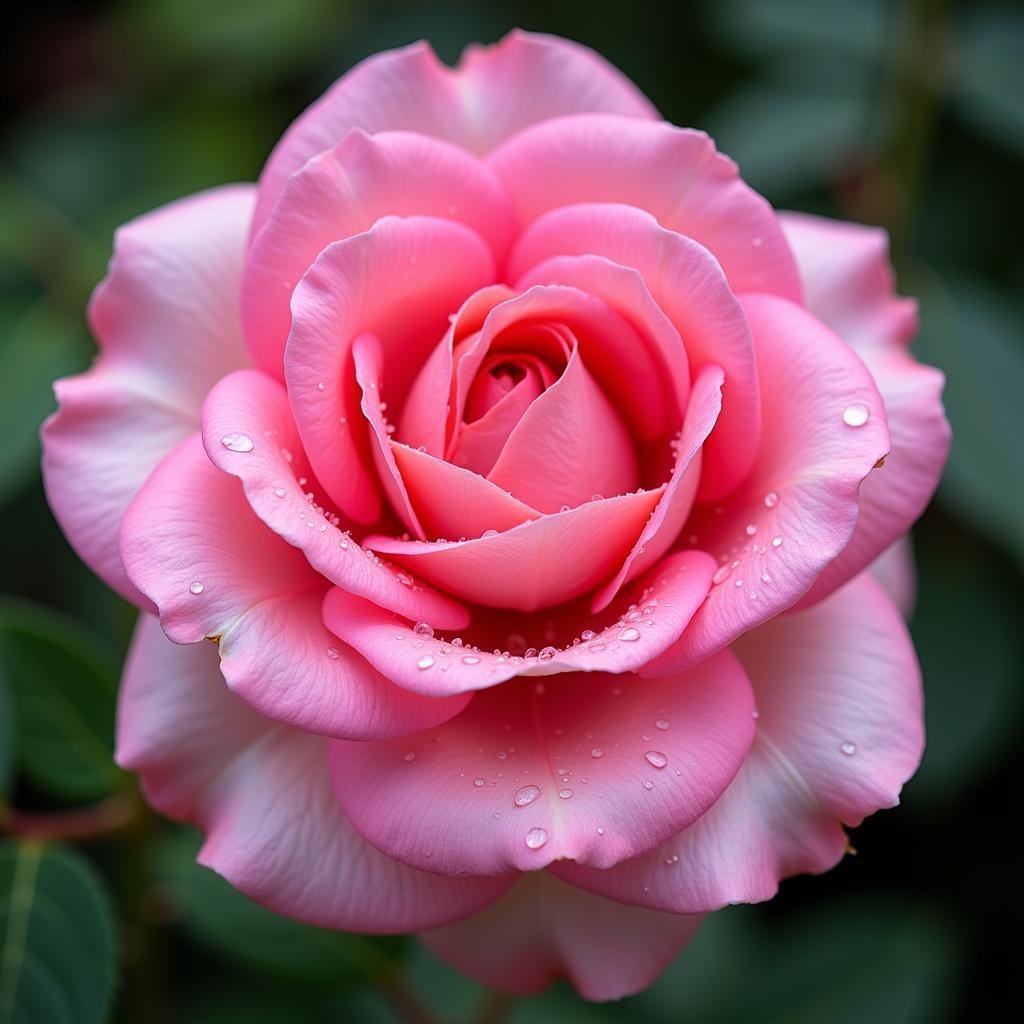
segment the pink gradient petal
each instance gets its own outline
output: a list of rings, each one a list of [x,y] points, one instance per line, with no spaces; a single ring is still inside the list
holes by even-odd
[[[917,576],[912,545],[910,537],[905,536],[886,549],[870,566],[870,574],[882,588],[908,621],[911,617],[916,604],[917,590]]]
[[[542,512],[556,512],[564,505],[574,506],[589,501],[594,493],[609,496],[634,491],[639,481],[637,458],[631,437],[615,409],[586,368],[578,348],[573,351],[561,377],[533,402],[510,434],[487,479]]]
[[[693,936],[701,921],[699,917],[662,913],[606,900],[561,882],[545,871],[522,876],[512,889],[484,911],[446,927],[421,933],[419,939],[445,962],[497,991],[520,996],[536,994],[557,978],[566,978],[583,998],[598,1002],[618,999],[636,993],[651,984]]]
[[[618,569],[660,498],[664,488],[589,502],[571,510],[548,515],[498,534],[460,542],[423,543],[380,536],[366,537],[364,545],[395,560],[427,581],[434,582],[460,598],[482,604],[528,611],[565,602],[600,584]]]
[[[633,207],[611,204],[582,204],[549,211],[531,224],[517,244],[510,259],[509,275],[517,280],[535,266],[559,255],[598,255],[639,271],[653,298],[683,338],[692,368],[709,361],[721,366],[726,378],[723,407],[714,433],[707,441],[699,493],[700,500],[710,501],[730,492],[751,471],[760,438],[760,398],[753,343],[743,312],[713,256],[697,242],[661,227],[652,215]]]
[[[362,932],[398,932],[446,924],[491,903],[511,883],[511,879],[457,880],[417,872],[389,859],[365,842],[342,814],[330,786],[325,740],[266,721],[232,695],[218,675],[216,651],[209,644],[175,645],[168,640],[153,617],[145,615],[139,621],[124,673],[118,709],[117,761],[123,767],[139,774],[148,799],[165,814],[196,823],[208,834],[199,859],[247,895],[275,911],[318,925]]]
[[[645,673],[675,672],[696,662],[795,603],[846,546],[858,521],[860,484],[891,446],[882,401],[866,367],[849,347],[800,307],[776,297],[747,295],[743,302],[756,345],[763,403],[763,433],[758,459],[748,480],[720,506],[699,508],[686,524],[687,542],[718,557],[722,564],[714,589],[676,646],[644,668]]]
[[[676,427],[687,404],[690,388],[690,371],[685,349],[677,330],[655,303],[639,273],[601,257],[600,256],[554,257],[530,269],[516,282],[519,288],[527,289],[535,285],[567,285],[601,300],[633,326],[637,336],[632,337],[622,331],[604,334],[600,345],[587,351],[587,363],[640,440],[653,441],[668,435]]]
[[[862,354],[868,349],[898,346],[910,339],[917,329],[917,305],[915,300],[896,296],[892,269],[888,260],[888,238],[885,230],[799,213],[779,214],[779,220],[799,267],[807,308]]]
[[[740,767],[753,737],[752,694],[744,670],[730,653],[722,652],[682,676],[653,681],[606,673],[549,677],[542,684],[521,679],[477,693],[464,713],[441,726],[400,740],[363,743],[333,741],[331,748],[332,775],[340,803],[361,834],[382,851],[411,866],[448,875],[495,876],[514,870],[538,870],[565,857],[602,870],[652,848],[695,821],[720,795]]]
[[[704,133],[667,124],[596,114],[560,118],[531,126],[490,154],[487,162],[505,183],[524,228],[549,210],[580,203],[620,203],[649,211],[663,227],[696,240],[715,256],[734,291],[768,292],[800,302],[801,290],[796,264],[772,206],[743,182],[733,161],[716,151],[713,141]]]
[[[265,222],[290,176],[312,157],[336,144],[357,126],[371,132],[407,130],[452,141],[474,152],[484,153],[527,125],[560,115],[588,111],[601,111],[639,118],[656,117],[654,109],[629,80],[597,54],[573,41],[515,30],[493,47],[470,46],[455,70],[444,67],[426,42],[372,56],[348,72],[292,124],[273,152],[261,176],[254,232]]]
[[[244,700],[263,715],[311,731],[354,738],[397,735],[449,717],[461,710],[461,702],[413,701],[326,630],[319,610],[326,583],[307,563],[301,553],[278,538],[250,511],[238,482],[211,464],[197,437],[184,441],[155,471],[127,512],[121,542],[126,566],[134,582],[159,607],[163,627],[174,642],[193,643],[208,637],[218,640],[226,682]]]
[[[197,429],[199,410],[208,388],[224,374],[247,363],[238,312],[240,269],[255,194],[251,186],[228,186],[179,200],[120,227],[108,275],[93,294],[88,316],[102,353],[88,372],[56,382],[59,409],[43,426],[43,472],[48,500],[67,538],[81,558],[110,586],[141,607],[152,607],[126,577],[118,549],[118,532],[124,511],[153,468],[172,448]]]
[[[888,259],[886,233],[880,229],[797,214],[786,214],[782,222],[798,260],[805,287],[808,309],[852,346],[867,363],[885,403],[892,447],[883,467],[864,481],[861,490],[861,514],[853,538],[839,557],[827,567],[802,603],[806,605],[822,598],[870,564],[917,520],[935,491],[949,450],[950,431],[941,400],[944,378],[940,371],[918,364],[904,347],[916,328],[916,302],[895,296],[893,275]]]
[[[702,912],[737,902],[757,902],[774,896],[779,879],[801,872],[821,873],[838,863],[848,845],[842,825],[855,826],[876,810],[897,805],[900,789],[918,766],[924,743],[920,675],[912,644],[899,613],[875,581],[865,574],[809,610],[777,618],[739,640],[734,647],[753,682],[759,715],[753,746],[737,777],[716,804],[689,829],[643,856],[605,872],[563,863],[552,869],[567,880],[604,895],[645,906],[682,913]]]
[[[511,433],[533,401],[540,396],[540,381],[532,375],[523,379],[502,399],[494,405],[481,417],[461,425],[455,445],[451,452],[451,463],[464,467],[482,476],[486,476],[495,464]]]
[[[613,600],[624,583],[634,578],[659,560],[675,541],[692,508],[702,464],[701,449],[716,424],[722,406],[722,387],[724,375],[720,368],[706,363],[698,372],[683,428],[676,442],[674,466],[671,477],[655,509],[618,573],[595,596],[591,607],[598,613]]]
[[[444,696],[492,687],[516,676],[541,676],[572,672],[634,672],[671,645],[685,628],[709,591],[715,562],[704,553],[692,551],[669,556],[630,589],[608,614],[598,619],[573,607],[558,609],[555,617],[523,623],[522,650],[533,645],[533,655],[497,653],[481,640],[472,647],[461,638],[425,637],[403,620],[341,590],[333,589],[324,601],[324,620],[329,628],[396,684],[429,697]],[[486,630],[489,642],[504,647],[508,633],[521,628],[506,615],[495,613],[488,622],[482,612],[476,616],[469,637]],[[498,641],[493,640],[494,628],[503,619],[507,624]],[[590,634],[579,642],[584,629]]]
[[[502,185],[486,165],[456,146],[419,134],[389,131],[371,137],[357,127],[336,146],[314,156],[287,181],[269,217],[253,241],[245,266],[242,313],[247,344],[255,366],[274,376],[282,377],[285,345],[291,321],[289,301],[296,284],[321,251],[330,243],[367,231],[385,215],[446,217],[464,224],[488,242],[497,261],[503,261],[513,238],[514,218]]]
[[[226,378],[212,390],[203,409],[203,437],[208,456],[219,469],[240,479],[248,502],[255,514],[289,544],[301,550],[308,561],[323,577],[346,590],[414,619],[426,618],[440,626],[458,628],[468,623],[468,611],[456,602],[412,579],[407,573],[382,564],[337,526],[337,519],[317,502],[326,502],[306,462],[292,417],[286,393],[280,383],[257,371],[241,371]],[[221,438],[246,437],[254,444],[249,452],[227,449]]]
[[[331,499],[354,520],[373,523],[381,512],[375,479],[350,432],[358,414],[358,400],[350,381],[350,356],[353,339],[365,332],[379,337],[383,350],[382,399],[399,406],[420,366],[449,326],[448,316],[470,294],[494,279],[494,256],[476,233],[453,221],[425,217],[383,218],[364,234],[327,246],[303,278],[292,297],[292,326],[285,354],[285,374],[296,423],[312,466]]]
[[[352,356],[356,380],[361,392],[360,409],[370,427],[370,447],[378,478],[393,509],[408,529],[421,539],[427,538],[414,509],[391,448],[390,439],[383,413],[381,399],[383,374],[382,370],[383,356],[379,340],[373,335],[363,334],[352,342]]]
[[[430,537],[453,539],[464,537],[479,537],[488,530],[504,531],[522,523],[540,518],[541,513],[517,500],[499,487],[476,473],[392,441],[391,449],[396,465],[408,489],[419,519]]]

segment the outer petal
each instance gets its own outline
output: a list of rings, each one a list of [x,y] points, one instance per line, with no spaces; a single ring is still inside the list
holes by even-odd
[[[237,694],[266,716],[313,731],[362,738],[403,733],[457,714],[463,701],[413,701],[325,630],[319,611],[325,582],[296,550],[278,538],[250,511],[238,482],[212,466],[198,438],[190,438],[164,460],[140,492],[124,518],[122,554],[131,579],[160,609],[163,627],[175,642],[190,643],[209,637],[219,639],[224,677]]]
[[[754,685],[759,715],[753,747],[738,775],[720,800],[692,827],[648,854],[605,872],[560,863],[553,868],[561,877],[612,898],[681,913],[701,912],[731,903],[766,900],[776,893],[778,879],[797,873],[826,871],[841,858],[848,845],[842,825],[855,826],[877,809],[897,805],[900,788],[915,771],[924,746],[920,676],[912,644],[900,615],[878,585],[865,574],[810,610],[774,619],[734,645]]]
[[[801,288],[796,264],[771,205],[741,180],[735,163],[717,151],[707,134],[666,124],[595,114],[560,118],[534,125],[507,141],[487,161],[505,183],[523,227],[555,208],[581,203],[624,203],[650,212],[663,227],[693,238],[707,248],[721,265],[733,291],[767,292],[800,302]]]
[[[492,876],[515,870],[537,870],[565,857],[603,869],[651,848],[693,822],[719,797],[742,763],[753,735],[752,696],[745,673],[729,652],[722,652],[678,678],[645,681],[631,676],[601,674],[552,676],[541,685],[522,679],[478,693],[465,712],[445,725],[401,740],[366,743],[333,742],[331,750],[332,774],[340,803],[361,834],[382,850],[408,864],[449,875]]]
[[[276,911],[318,925],[364,932],[397,932],[443,924],[488,905],[509,884],[509,880],[457,880],[419,873],[387,858],[366,843],[343,816],[332,793],[328,775],[326,745],[323,739],[267,722],[231,695],[218,676],[216,651],[207,644],[180,646],[168,641],[154,618],[145,615],[138,625],[124,674],[119,704],[117,758],[122,767],[139,773],[148,799],[165,814],[197,823],[208,835],[199,859],[249,896]]]
[[[893,447],[882,471],[867,478],[861,489],[861,514],[855,533],[844,551],[824,572],[804,600],[805,605],[820,599],[871,563],[913,524],[923,511],[937,487],[950,445],[950,429],[940,400],[945,377],[937,370],[916,363],[903,346],[916,330],[916,302],[895,296],[893,276],[887,257],[887,238],[883,230],[798,214],[786,214],[782,222],[798,259],[809,309],[860,353],[871,371],[884,400]]]
[[[687,523],[687,541],[715,555],[722,563],[716,586],[677,645],[642,671],[653,674],[677,670],[695,662],[795,603],[848,543],[858,519],[860,483],[890,448],[881,398],[862,362],[845,344],[798,306],[770,296],[746,296],[743,302],[756,343],[764,412],[762,442],[756,464],[747,482],[719,508],[704,508]]]
[[[211,392],[203,409],[203,437],[209,459],[221,470],[240,479],[251,509],[280,537],[303,552],[310,564],[330,582],[362,597],[414,619],[426,618],[440,626],[460,627],[468,622],[468,612],[454,601],[414,581],[408,574],[386,567],[337,527],[338,519],[317,503],[319,488],[304,457],[284,389],[276,380],[256,371],[242,371],[225,377]],[[252,442],[252,451],[231,450],[221,439],[243,437]]]
[[[861,353],[872,348],[898,346],[912,337],[917,327],[917,305],[914,300],[895,296],[894,276],[888,261],[888,240],[885,230],[799,213],[783,213],[778,217],[798,265],[807,308]]]
[[[562,255],[598,255],[639,271],[655,301],[684,339],[691,366],[713,361],[725,371],[727,396],[716,429],[706,445],[699,499],[712,500],[730,492],[749,472],[756,455],[761,428],[760,398],[753,343],[744,315],[716,260],[704,247],[690,239],[661,227],[651,215],[634,207],[612,204],[582,204],[549,211],[531,224],[517,244],[510,259],[509,274],[515,280],[550,258]]]
[[[361,522],[374,522],[381,511],[374,475],[361,454],[350,428],[359,418],[358,403],[351,381],[350,357],[352,341],[362,333],[378,336],[384,350],[382,398],[398,406],[427,354],[446,333],[449,315],[468,295],[494,279],[494,261],[489,249],[476,233],[451,221],[425,217],[387,218],[378,221],[370,231],[325,248],[296,289],[292,301],[292,328],[286,351],[285,370],[295,420],[314,471],[333,500],[348,515]]]
[[[227,186],[178,201],[126,224],[117,233],[109,274],[95,292],[90,307],[90,322],[101,348],[100,358],[88,373],[56,382],[59,409],[43,426],[43,470],[48,499],[69,541],[86,563],[123,596],[145,607],[149,604],[124,574],[118,549],[118,532],[125,509],[161,457],[197,428],[199,409],[208,389],[225,373],[246,363],[238,310],[241,264],[255,194],[251,186]]]
[[[467,225],[489,243],[497,260],[503,261],[513,237],[514,218],[502,185],[488,167],[458,147],[419,134],[386,132],[372,137],[357,129],[335,147],[313,157],[288,180],[268,220],[254,239],[246,261],[242,310],[247,344],[256,366],[279,378],[283,373],[283,355],[291,321],[289,303],[295,285],[318,255],[328,244],[368,230],[385,215],[447,217]]]
[[[446,139],[483,154],[513,133],[537,121],[569,113],[600,111],[642,118],[657,116],[652,106],[626,78],[594,52],[574,42],[516,30],[492,47],[470,47],[457,70],[445,69],[426,42],[376,55],[355,66],[293,123],[272,154],[262,174],[254,231],[263,224],[289,177],[311,157],[331,147],[357,126],[369,132],[407,130]]]
[[[908,535],[896,542],[872,563],[870,570],[873,577],[903,614],[904,618],[909,620],[913,613],[916,602],[917,590],[917,577],[911,540]]]
[[[481,604],[529,611],[563,603],[599,585],[619,568],[661,496],[662,488],[594,501],[520,525],[502,533],[461,542],[422,543],[379,536],[366,537],[365,545],[382,554],[389,555],[424,579],[438,584],[459,597]]]
[[[419,938],[439,957],[484,984],[499,991],[522,996],[538,993],[556,978],[566,977],[584,998],[594,1001],[615,1000],[639,991],[651,984],[693,936],[701,918],[661,913],[606,900],[560,882],[547,872],[524,875],[513,888],[487,910],[447,927],[422,933]]]
[[[328,594],[324,606],[324,620],[331,629],[397,685],[428,696],[441,696],[488,688],[519,675],[539,676],[578,671],[618,673],[636,671],[671,645],[687,625],[709,591],[715,562],[702,552],[689,551],[670,556],[634,585],[601,620],[572,604],[518,623],[508,612],[477,612],[466,639],[426,638],[396,617],[337,588]],[[523,656],[529,647],[534,652],[529,658]],[[517,646],[515,654],[505,648]]]

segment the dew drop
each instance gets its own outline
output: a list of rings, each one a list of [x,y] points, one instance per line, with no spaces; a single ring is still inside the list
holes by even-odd
[[[654,783],[648,779],[643,782],[643,787],[645,790],[649,790],[653,789]]]
[[[538,658],[541,660],[545,661],[553,659],[558,653],[557,648],[550,646],[546,646],[539,651]]]
[[[597,635],[595,631],[590,629],[586,629],[581,632],[580,636],[582,641],[587,642],[594,639]]]
[[[430,668],[434,665],[434,658],[428,654],[418,659],[417,666],[420,670],[426,670]]]
[[[746,524],[745,531],[746,535],[751,537],[755,535],[758,529],[757,524],[753,523]]]
[[[848,426],[853,427],[862,427],[867,423],[870,415],[868,407],[862,403],[855,403],[846,407],[842,415],[843,422]]]
[[[337,648],[333,646],[329,646],[326,651],[327,657],[332,660],[337,660],[339,657],[339,652]]]
[[[487,538],[494,537],[498,535],[498,531],[493,529],[488,529],[481,534],[481,538]]]
[[[853,756],[857,750],[856,744],[848,740],[841,743],[840,750],[845,756]]]
[[[528,785],[519,789],[514,796],[514,802],[516,806],[521,807],[527,806],[533,802],[539,796],[540,792],[539,787],[532,785]]]
[[[546,830],[540,827],[536,827],[531,829],[527,832],[525,841],[528,848],[532,850],[537,850],[544,846],[547,841],[548,837]]]
[[[194,595],[200,595],[204,590],[204,584],[200,581],[196,580],[191,582],[189,588],[190,593]]]
[[[417,622],[414,627],[414,633],[419,636],[427,638],[433,638],[434,634],[434,629],[429,623],[423,622]]]
[[[247,435],[239,433],[231,433],[221,437],[220,442],[224,448],[234,452],[245,453],[252,452],[255,446],[253,440]]]
[[[771,543],[773,548],[777,548],[783,545],[783,540],[782,536],[778,535],[773,537]]]
[[[630,627],[620,632],[617,639],[624,642],[633,642],[639,640],[641,635],[638,629]]]
[[[591,750],[591,757],[597,759],[598,759],[604,756],[604,750],[596,747]]]
[[[398,582],[404,586],[411,587],[414,582],[413,577],[406,573],[402,572],[398,572],[396,575]]]
[[[558,790],[558,794],[561,799],[568,799],[572,797],[573,793],[572,789],[566,788]]]
[[[474,779],[474,786],[478,788],[485,786],[485,780],[479,777]]]
[[[603,827],[598,827],[596,830],[598,835],[602,836],[606,833]]]
[[[279,498],[284,498],[286,494],[285,488],[281,487],[276,487],[274,491],[275,496]]]
[[[764,503],[766,507],[773,508],[778,504],[779,496],[777,492],[773,491],[768,491],[764,497]]]
[[[472,655],[465,655],[461,660],[463,664],[468,665],[475,665],[480,663],[480,658]]]
[[[651,750],[644,754],[645,760],[655,768],[662,769],[666,767],[668,763],[668,758],[663,752]]]
[[[662,718],[663,719],[658,719],[655,723],[656,728],[662,731],[666,731],[670,728],[670,724],[669,720]]]
[[[324,391],[326,387],[325,383],[321,381],[317,383],[317,390],[322,392],[323,391]]]
[[[726,564],[719,567],[713,575],[712,580],[713,584],[720,584],[726,580],[732,571],[732,565]]]
[[[403,760],[408,763],[410,763],[414,761],[416,757],[415,751],[409,751],[404,755]]]

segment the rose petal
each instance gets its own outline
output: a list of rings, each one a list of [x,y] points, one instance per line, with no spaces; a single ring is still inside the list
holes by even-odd
[[[854,826],[878,809],[896,805],[901,787],[916,769],[923,747],[920,675],[910,638],[899,614],[877,584],[865,575],[807,611],[780,617],[742,638],[735,647],[754,685],[759,715],[753,747],[734,781],[710,811],[680,835],[639,858],[604,872],[562,863],[552,869],[564,879],[616,899],[679,913],[702,912],[732,903],[766,900],[775,894],[779,879],[799,872],[825,872],[842,857],[848,843],[841,824]]]
[[[622,563],[662,494],[661,488],[586,503],[568,511],[548,515],[497,534],[459,542],[424,543],[381,536],[366,537],[365,546],[393,558],[424,579],[435,583],[461,598],[481,604],[531,611],[570,600],[605,581]]]
[[[890,447],[882,401],[864,364],[843,342],[801,308],[776,297],[750,295],[742,300],[756,344],[763,405],[763,435],[757,463],[746,483],[721,506],[700,508],[685,527],[698,547],[718,557],[722,564],[715,587],[676,646],[645,668],[643,672],[679,671],[792,605],[848,543],[858,519],[860,483]]]
[[[667,124],[598,114],[584,114],[537,123],[506,142],[486,160],[504,182],[524,228],[549,210],[580,203],[622,203],[648,211],[664,227],[698,241],[714,255],[734,292],[750,291],[769,292],[800,302],[801,290],[797,269],[778,218],[768,202],[743,182],[733,161],[716,151],[713,141],[704,133]]]
[[[591,254],[604,257],[640,272],[653,298],[684,339],[692,368],[709,361],[721,366],[726,375],[725,400],[715,431],[706,444],[699,499],[709,501],[728,493],[750,473],[760,438],[760,399],[753,344],[743,312],[712,254],[693,240],[660,227],[652,215],[633,207],[611,204],[580,204],[550,211],[534,221],[519,240],[510,258],[509,275],[515,281],[554,256]]]
[[[698,372],[682,431],[676,442],[676,460],[671,477],[655,509],[618,573],[595,596],[591,607],[598,613],[612,601],[624,583],[634,578],[661,558],[674,542],[692,507],[702,466],[701,449],[716,423],[721,410],[723,374],[720,368],[706,363]]]
[[[330,591],[324,603],[324,622],[394,683],[427,696],[443,696],[491,687],[519,675],[540,676],[575,671],[616,673],[636,671],[667,648],[679,636],[709,592],[715,562],[702,552],[691,551],[668,556],[644,578],[636,582],[609,613],[600,620],[572,606],[564,606],[541,620],[537,617],[520,625],[506,613],[478,612],[467,635],[473,642],[422,635],[405,621],[341,590]],[[509,634],[522,627],[521,648],[516,654],[502,653]],[[521,656],[530,645],[535,652],[529,659]],[[584,630],[590,635],[580,642]]]
[[[43,426],[43,469],[48,501],[70,542],[82,559],[118,593],[143,607],[152,607],[125,576],[118,549],[118,533],[124,510],[160,459],[197,428],[199,409],[207,390],[221,375],[247,363],[237,308],[242,257],[255,194],[250,186],[231,186],[196,194],[132,221],[118,230],[109,274],[93,295],[88,316],[102,352],[94,366],[84,374],[56,382],[59,409]]]
[[[365,463],[351,433],[358,402],[350,382],[349,356],[354,338],[367,333],[379,337],[383,350],[382,398],[399,406],[420,364],[448,327],[448,315],[470,294],[494,278],[494,261],[489,249],[476,233],[451,221],[425,217],[385,218],[364,234],[327,246],[300,282],[292,298],[292,326],[285,357],[285,375],[296,423],[314,471],[334,502],[356,521],[371,523],[380,515],[380,502],[373,473]]]
[[[373,845],[406,864],[449,875],[494,876],[513,870],[538,870],[564,857],[603,869],[651,848],[693,822],[718,798],[742,763],[753,735],[752,696],[744,671],[727,651],[680,676],[657,681],[610,674],[564,675],[537,682],[518,680],[477,693],[465,712],[444,725],[401,740],[363,743],[333,742],[331,748],[332,774],[339,800],[349,818]],[[661,719],[670,723],[668,730],[656,727]]]
[[[265,721],[234,697],[218,677],[216,651],[208,644],[179,646],[166,639],[154,617],[141,617],[126,666],[119,702],[117,759],[123,768],[139,773],[148,799],[165,814],[194,822],[209,834],[199,859],[252,898],[275,911],[321,926],[364,932],[397,932],[443,924],[484,907],[503,892],[511,880],[457,880],[422,874],[385,857],[364,841],[342,814],[330,786],[324,740]]]
[[[264,223],[286,182],[309,158],[336,144],[357,126],[369,132],[407,130],[449,140],[475,152],[484,153],[510,135],[532,123],[555,116],[584,111],[601,111],[642,118],[656,116],[654,109],[626,77],[591,50],[568,40],[515,30],[493,47],[470,46],[457,69],[445,69],[426,42],[374,55],[350,70],[292,124],[273,152],[261,176],[259,200],[254,219],[254,232]]]
[[[557,978],[566,976],[583,998],[593,1001],[615,1000],[642,990],[655,980],[693,936],[701,921],[699,917],[661,913],[605,900],[558,881],[548,872],[525,874],[510,891],[484,911],[447,927],[421,933],[419,939],[441,959],[490,988],[520,996],[536,994]]]
[[[503,187],[487,166],[457,146],[416,133],[386,132],[370,137],[358,127],[332,148],[315,155],[285,183],[279,199],[252,244],[245,266],[242,313],[247,345],[257,367],[274,376],[282,377],[284,351],[291,321],[289,302],[295,285],[322,250],[331,243],[369,230],[384,215],[446,217],[467,225],[489,244],[496,260],[503,261],[513,238],[514,219]]]
[[[468,623],[468,613],[461,605],[414,580],[405,572],[384,566],[337,526],[337,519],[316,502],[329,500],[312,489],[319,487],[305,461],[284,388],[272,378],[255,371],[241,371],[227,377],[212,390],[203,409],[203,437],[208,456],[221,471],[239,477],[251,509],[279,536],[302,551],[309,563],[328,580],[349,591],[414,619],[428,619],[440,626],[458,628]],[[238,451],[225,447],[221,439],[241,436],[252,441],[252,451]]]
[[[909,536],[905,536],[891,546],[870,565],[870,573],[908,621],[911,617],[916,604],[917,588],[917,577],[911,540]]]

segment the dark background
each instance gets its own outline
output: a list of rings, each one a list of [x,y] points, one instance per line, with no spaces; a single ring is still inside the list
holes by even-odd
[[[927,0],[717,0],[672,6],[630,2],[434,3],[307,0],[151,0],[83,6],[45,1],[5,13],[3,71],[9,102],[0,157],[0,688],[0,826],[20,837],[0,850],[0,1016],[3,1010],[9,894],[38,911],[27,934],[37,1021],[247,1022],[433,1019],[447,1021],[930,1022],[1019,1020],[1020,827],[1021,570],[1024,565],[1024,342],[1021,331],[1024,123],[1024,4]],[[537,999],[503,1002],[446,969],[408,939],[370,940],[307,929],[257,909],[191,861],[196,837],[147,813],[131,780],[110,767],[113,693],[133,614],[76,560],[47,511],[38,476],[37,425],[52,408],[51,379],[87,367],[93,349],[81,316],[89,291],[102,276],[116,225],[174,197],[222,182],[252,179],[289,120],[355,61],[379,49],[427,37],[449,62],[472,40],[493,41],[514,25],[571,36],[594,47],[629,74],[672,122],[708,129],[773,204],[885,225],[892,234],[901,290],[920,297],[924,324],[914,351],[945,370],[955,446],[939,496],[914,533],[921,587],[913,627],[925,673],[930,746],[898,809],[877,816],[852,835],[859,853],[822,878],[789,880],[771,905],[733,908],[711,918],[687,952],[651,990],[617,1005],[593,1008],[559,985]],[[67,838],[41,847],[23,840],[30,831]]]

